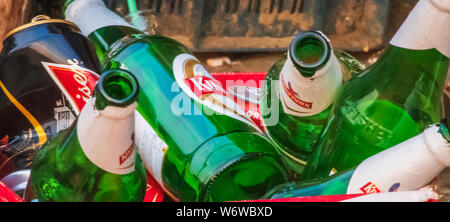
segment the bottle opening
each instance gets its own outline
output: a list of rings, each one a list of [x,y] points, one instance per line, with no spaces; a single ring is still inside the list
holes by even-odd
[[[116,100],[121,100],[125,99],[131,95],[133,91],[133,86],[129,79],[123,77],[123,76],[118,75],[114,75],[108,77],[107,81],[105,81],[103,87],[107,95]]]
[[[324,54],[325,49],[323,44],[317,39],[313,38],[305,38],[307,39],[303,39],[299,42],[298,42],[294,52],[295,56],[298,60],[304,64],[311,65],[317,64],[323,56]]]
[[[101,78],[97,84],[99,95],[96,96],[101,98],[97,98],[97,103],[105,103],[102,107],[106,105],[126,106],[136,101],[138,90],[138,84],[136,78],[132,74],[127,71],[123,70],[111,70],[102,74]],[[104,101],[102,102],[102,98]]]
[[[296,66],[303,75],[309,77],[313,75],[318,70],[324,66],[328,61],[330,57],[331,51],[331,47],[327,38],[323,34],[319,32],[303,32],[296,36],[292,42],[289,50],[291,59]]]

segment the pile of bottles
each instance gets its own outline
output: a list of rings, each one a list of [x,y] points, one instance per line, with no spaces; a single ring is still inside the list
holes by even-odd
[[[201,63],[185,45],[166,37],[146,34],[107,8],[102,0],[67,0],[63,10],[66,19],[52,19],[45,16],[35,17],[31,23],[14,29],[6,36],[0,56],[0,179],[26,201],[144,201],[148,179],[155,181],[170,201],[225,201],[262,200],[333,195],[356,195],[405,191],[411,194],[429,184],[442,170],[450,165],[450,122],[444,118],[441,98],[449,66],[450,48],[450,2],[445,0],[420,0],[375,63],[366,67],[348,53],[332,47],[330,40],[320,31],[303,31],[294,37],[287,51],[268,71],[257,90],[243,90],[242,101],[204,68]],[[257,104],[262,118],[259,126],[242,107],[243,99]]]

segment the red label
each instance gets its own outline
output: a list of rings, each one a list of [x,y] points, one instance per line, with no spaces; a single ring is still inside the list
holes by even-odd
[[[147,172],[147,180],[146,191],[145,196],[143,202],[162,202],[164,198],[165,194],[165,193],[163,190],[153,177],[152,175]]]
[[[381,191],[374,183],[370,182],[369,182],[362,187],[360,189],[364,194],[377,193],[381,192]]]
[[[88,69],[78,66],[78,60],[68,60],[69,65],[55,64],[42,62],[42,63],[52,78],[64,94],[67,97],[76,113],[78,114],[92,95],[93,90],[95,85],[99,78],[98,74]]]
[[[1,182],[0,183],[0,202],[24,202],[24,200],[12,191]]]
[[[288,87],[286,84],[283,78],[282,77],[281,81],[283,89],[291,100],[297,105],[307,109],[312,109],[312,102],[308,102],[304,101],[298,97],[298,95],[292,88],[289,82],[288,83]]]
[[[135,145],[134,141],[129,148],[119,157],[119,162],[121,166],[133,153]]]
[[[228,91],[227,95],[233,99],[238,104],[240,108],[246,112],[246,113],[259,128],[262,132],[266,131],[262,125],[262,116],[259,107],[259,103],[256,104],[245,101],[232,95],[229,91],[230,87],[236,86],[236,85],[240,86],[244,86],[260,88],[266,74],[266,72],[244,72],[240,73],[234,72],[230,72],[226,73],[212,73],[213,78],[220,82],[222,86],[226,87]]]
[[[195,77],[188,78],[184,80],[191,90],[197,97],[199,97],[203,95],[215,93],[218,94],[223,94],[225,93],[223,88],[220,82],[214,79],[204,76],[193,76]]]

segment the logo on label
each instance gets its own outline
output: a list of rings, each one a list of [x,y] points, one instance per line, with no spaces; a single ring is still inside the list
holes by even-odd
[[[362,187],[360,189],[364,194],[377,193],[381,192],[381,191],[373,182],[369,182]]]
[[[204,95],[216,93],[217,94],[225,94],[222,87],[220,82],[214,79],[204,76],[194,76],[190,78],[187,78],[184,80],[194,94],[198,97],[204,96]]]
[[[134,135],[132,136],[133,140],[132,138],[132,143],[128,149],[119,157],[119,165],[122,165],[125,161],[129,159],[129,158],[134,152],[135,146]],[[134,165],[134,162],[133,163]]]
[[[396,183],[394,184],[393,184],[389,190],[389,192],[394,192],[398,191],[399,186],[400,188],[400,183]]]
[[[226,92],[218,80],[214,79],[209,73],[194,56],[187,54],[180,54],[175,59],[173,63],[174,74],[179,87],[190,97],[202,104],[218,113],[224,114],[246,123],[252,126],[259,131],[260,130],[246,115],[233,100],[226,96]]]
[[[75,113],[78,115],[81,110],[91,96],[96,83],[99,78],[98,74],[88,69],[79,66],[79,61],[75,59],[71,60],[67,60],[69,65],[58,64],[43,62],[42,63],[44,67],[50,75],[53,80],[64,94],[70,103]]]
[[[303,100],[300,98],[299,97],[298,93],[293,90],[291,86],[291,84],[288,80],[287,86],[283,76],[281,76],[281,83],[284,91],[289,98],[296,104],[301,107],[308,109],[312,109],[313,102],[307,102]]]

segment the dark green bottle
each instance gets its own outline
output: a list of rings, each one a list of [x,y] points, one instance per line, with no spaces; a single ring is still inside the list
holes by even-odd
[[[448,21],[450,6],[447,1],[439,0],[430,1],[419,1],[378,60],[355,78],[343,84],[336,97],[332,112],[325,128],[303,174],[302,179],[324,178],[336,172],[344,171],[356,166],[368,157],[404,141],[418,134],[431,124],[438,122],[443,117],[441,98],[449,66],[450,46],[449,35],[441,34],[450,32]]]
[[[92,97],[87,103],[73,125],[60,133],[53,139],[47,142],[36,156],[32,169],[29,182],[34,195],[40,201],[75,202],[84,201],[106,202],[117,202],[142,201],[145,195],[146,181],[146,174],[144,166],[136,151],[134,137],[134,113],[137,107],[136,100],[138,96],[139,87],[136,78],[128,72],[121,70],[112,70],[103,74],[97,83]]]
[[[260,107],[266,131],[269,136],[278,146],[285,161],[291,170],[294,178],[298,178],[301,173],[328,118],[335,95],[342,82],[359,73],[363,69],[363,65],[350,55],[340,50],[333,50],[327,37],[321,32],[310,31],[300,33],[294,38],[289,47],[288,52],[275,63],[268,72],[262,85]]]
[[[134,28],[107,8],[101,0],[77,0],[69,4],[65,12],[66,18],[79,26],[83,33],[93,42],[100,60],[105,70],[120,68],[126,69],[135,75],[141,85],[136,116],[136,142],[147,169],[164,188],[173,199],[181,201],[220,201],[257,199],[271,188],[288,180],[288,173],[275,147],[257,128],[234,101],[223,95],[225,91],[218,81],[214,80],[187,48],[177,41],[161,36],[149,36]]]

